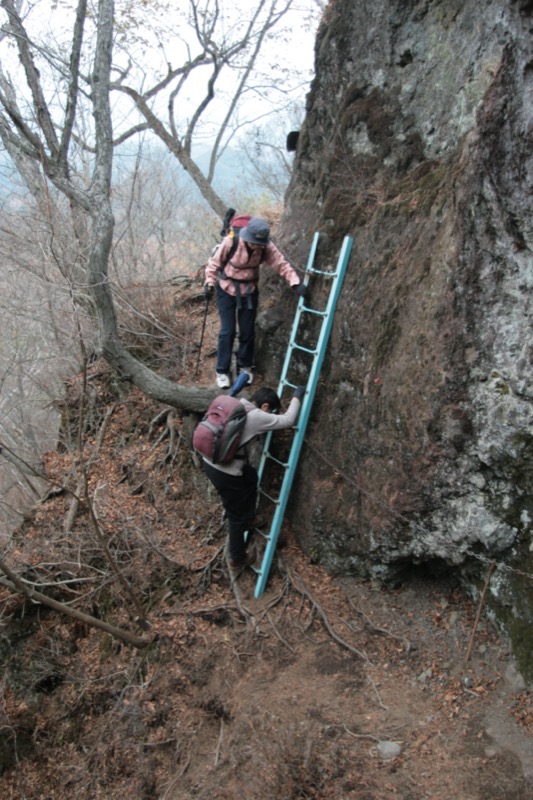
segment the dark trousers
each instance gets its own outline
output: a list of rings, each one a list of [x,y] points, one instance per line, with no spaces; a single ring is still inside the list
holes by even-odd
[[[255,335],[255,322],[259,297],[259,293],[257,290],[251,294],[238,298],[227,293],[217,284],[216,290],[217,306],[220,319],[220,328],[218,341],[216,371],[220,373],[229,374],[231,370],[231,361],[233,346],[238,324],[239,342],[237,353],[237,368],[253,367]]]
[[[249,464],[245,464],[242,476],[230,475],[203,461],[205,473],[219,494],[228,519],[229,537],[229,556],[231,560],[242,561],[246,554],[246,545],[244,535],[249,528],[255,513],[257,494],[257,482],[258,478],[256,469]]]

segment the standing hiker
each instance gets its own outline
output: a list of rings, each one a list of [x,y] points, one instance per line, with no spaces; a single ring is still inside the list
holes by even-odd
[[[287,410],[284,414],[278,414],[281,403],[279,396],[273,389],[264,387],[256,391],[249,401],[243,398],[239,401],[244,405],[247,414],[240,440],[240,447],[232,461],[224,464],[214,464],[206,457],[202,456],[205,473],[219,494],[228,519],[229,532],[228,539],[229,567],[237,572],[255,561],[255,551],[246,552],[245,532],[260,524],[254,518],[257,498],[258,476],[256,469],[248,463],[247,452],[247,444],[261,433],[293,427],[298,416],[302,398],[306,390],[304,386],[297,386]]]
[[[298,295],[305,296],[307,289],[301,282],[297,273],[270,239],[270,229],[266,220],[254,216],[241,231],[235,249],[233,237],[226,236],[210,258],[205,269],[205,284],[204,289],[207,301],[216,290],[217,307],[220,319],[220,327],[217,350],[216,383],[219,388],[229,388],[231,384],[231,360],[234,341],[238,324],[239,343],[237,353],[237,373],[246,372],[249,376],[248,383],[252,383],[255,335],[255,322],[259,297],[259,268],[262,263],[268,265],[281,275]]]

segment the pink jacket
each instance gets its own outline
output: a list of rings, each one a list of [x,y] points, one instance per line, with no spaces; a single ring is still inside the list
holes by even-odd
[[[249,251],[244,241],[240,239],[236,251],[230,261],[224,267],[224,263],[231,248],[233,241],[232,237],[225,237],[221,244],[212,255],[205,268],[205,282],[214,286],[219,281],[221,288],[229,294],[236,296],[238,286],[242,295],[256,291],[259,278],[259,265],[266,264],[274,269],[291,287],[300,284],[299,276],[275,245],[271,242],[263,249]]]

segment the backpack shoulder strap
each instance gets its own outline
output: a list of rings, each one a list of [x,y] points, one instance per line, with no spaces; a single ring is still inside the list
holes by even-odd
[[[230,262],[237,249],[239,242],[239,235],[234,233],[232,243],[229,251],[224,261],[224,267]]]

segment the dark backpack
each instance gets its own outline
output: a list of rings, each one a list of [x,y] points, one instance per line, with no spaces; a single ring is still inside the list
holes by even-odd
[[[240,445],[241,436],[248,412],[240,401],[234,397],[226,395],[220,395],[215,398],[209,407],[206,414],[193,432],[192,441],[193,448],[201,455],[205,456],[214,464],[226,464],[233,460]]]

